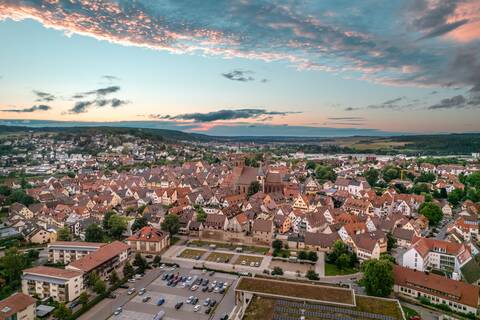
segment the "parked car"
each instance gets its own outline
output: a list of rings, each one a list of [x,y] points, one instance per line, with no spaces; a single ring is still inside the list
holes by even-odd
[[[212,299],[210,302],[210,307],[212,307],[213,308],[216,304],[217,303],[216,300]]]
[[[194,312],[198,312],[200,310],[201,306],[199,305],[195,305],[193,309]]]
[[[205,306],[209,306],[211,300],[212,299],[209,298],[205,299],[205,300],[203,304]]]
[[[144,298],[143,296],[142,302],[144,302],[144,303],[149,301],[151,298],[150,296],[145,296]]]
[[[126,289],[130,288],[129,287],[127,284],[123,284],[119,286],[119,288]]]
[[[157,306],[160,306],[164,304],[165,302],[165,300],[162,296],[157,302]]]
[[[212,309],[213,308],[209,307],[205,310],[205,314],[210,314]]]
[[[145,288],[142,288],[140,289],[138,294],[141,296],[141,295],[145,294],[146,290]]]
[[[129,279],[128,278],[128,282],[130,283],[134,283],[137,281],[133,278]]]
[[[118,307],[114,312],[114,315],[118,315],[123,311],[122,307]]]
[[[208,289],[208,286],[204,286],[202,289],[202,292],[204,292],[208,291],[209,287]]]
[[[183,306],[183,302],[181,301],[179,302],[177,302],[175,306],[176,311],[177,310],[179,309]]]
[[[130,288],[127,292],[128,295],[132,295],[135,291],[135,288]]]

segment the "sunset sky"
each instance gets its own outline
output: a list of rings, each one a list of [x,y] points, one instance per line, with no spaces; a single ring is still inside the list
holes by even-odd
[[[152,1],[142,0],[132,1],[58,0],[40,1],[0,0],[0,119],[105,122],[115,121],[144,122],[154,127],[223,135],[323,135],[338,128],[357,134],[382,133],[480,132],[480,0],[427,0],[305,1],[242,0],[234,1]]]

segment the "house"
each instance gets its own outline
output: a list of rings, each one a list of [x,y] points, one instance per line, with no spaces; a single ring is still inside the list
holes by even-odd
[[[226,216],[222,214],[208,214],[203,224],[204,228],[204,230],[227,230],[228,226],[228,220]]]
[[[366,233],[355,234],[352,238],[352,242],[353,250],[356,254],[359,260],[363,261],[371,259],[379,259],[382,252],[381,244],[381,240],[377,238],[374,234]]]
[[[308,250],[321,251],[325,252],[329,252],[333,245],[336,241],[341,239],[337,232],[333,232],[328,234],[324,233],[318,233],[306,232],[304,236],[304,248]]]
[[[428,273],[394,265],[394,292],[402,296],[416,299],[421,297],[427,299],[433,304],[445,304],[453,310],[465,314],[472,313],[476,316],[479,303],[479,287],[459,281],[449,279],[433,273]]]
[[[48,252],[48,262],[53,263],[61,263],[66,265],[73,261],[80,259],[86,255],[96,251],[101,247],[105,245],[105,243],[82,242],[78,241],[58,241],[51,243],[47,246]]]
[[[126,244],[119,241],[115,241],[101,247],[97,250],[81,258],[70,263],[66,268],[66,270],[70,270],[82,272],[85,280],[92,272],[96,272],[101,278],[105,278],[114,270],[121,270],[126,262],[130,254],[130,247]]]
[[[25,236],[25,240],[30,243],[37,244],[43,244],[48,243],[53,240],[56,239],[56,233],[51,231],[45,230],[44,228],[40,227],[35,227],[30,233]]]
[[[273,227],[273,221],[271,220],[256,219],[253,223],[252,230],[252,234],[254,241],[256,241],[260,243],[269,244],[271,243],[273,235],[274,228]]]
[[[241,213],[233,217],[229,220],[228,227],[228,231],[237,232],[245,232],[249,231],[249,220],[247,216],[244,212]]]
[[[36,320],[36,300],[30,296],[23,293],[16,293],[0,301],[0,320]]]
[[[407,248],[411,246],[413,240],[417,235],[414,230],[401,228],[395,228],[392,234],[394,238],[396,241],[397,246],[405,248]]]
[[[41,299],[52,297],[56,301],[64,303],[71,301],[79,297],[80,293],[84,290],[83,273],[80,271],[41,266],[35,267],[23,270],[22,281],[22,292],[30,296],[37,296]]]
[[[141,229],[131,236],[127,238],[127,243],[134,252],[138,252],[148,254],[157,254],[161,252],[165,249],[170,245],[170,238],[169,234],[154,228],[150,226],[146,226]]]
[[[292,226],[292,222],[289,217],[285,215],[281,215],[277,214],[274,218],[274,222],[276,229],[280,234],[284,234],[290,231],[290,230]]]

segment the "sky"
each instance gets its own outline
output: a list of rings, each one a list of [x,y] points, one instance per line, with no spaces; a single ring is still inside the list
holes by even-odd
[[[161,1],[31,0],[0,0],[0,124],[46,124],[35,120],[54,120],[49,124],[74,123],[106,123],[163,128],[217,135],[285,135],[306,136],[394,134],[480,131],[480,0],[454,0],[276,1],[272,0],[202,1],[165,0]]]

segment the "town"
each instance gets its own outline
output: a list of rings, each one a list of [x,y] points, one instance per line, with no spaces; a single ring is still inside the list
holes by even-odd
[[[306,153],[300,148],[293,152],[247,143],[167,141],[146,136],[100,133],[88,136],[26,132],[20,135],[2,137],[0,195],[0,319],[232,319],[475,319],[479,317],[480,289],[480,255],[478,214],[480,210],[480,154],[442,157],[370,154]]]

